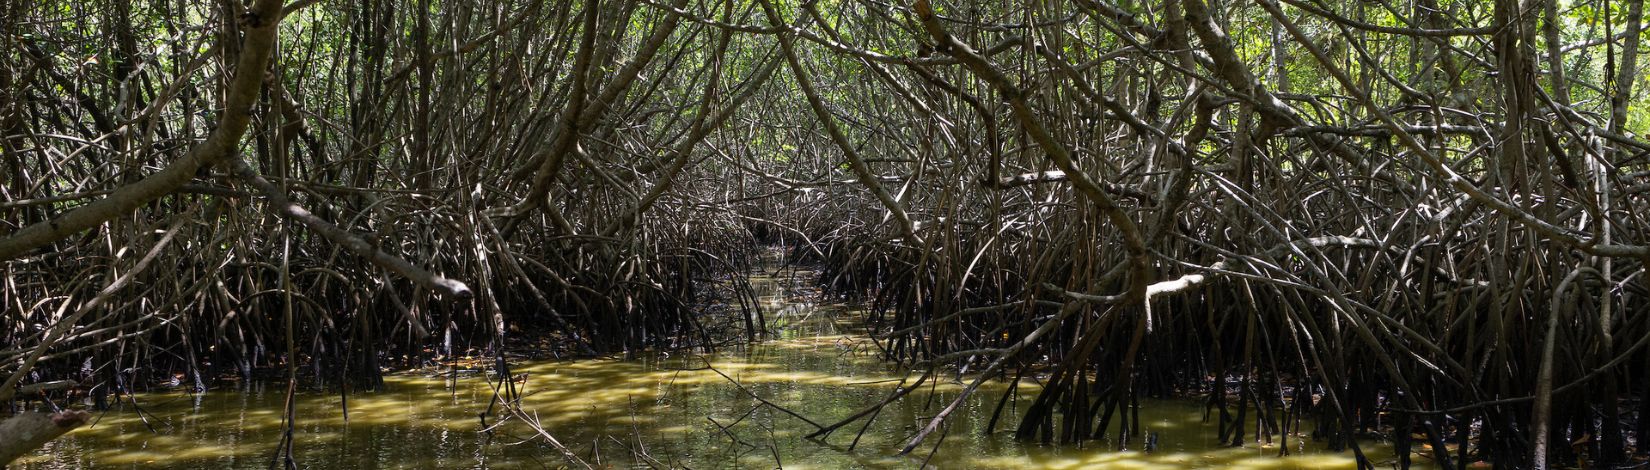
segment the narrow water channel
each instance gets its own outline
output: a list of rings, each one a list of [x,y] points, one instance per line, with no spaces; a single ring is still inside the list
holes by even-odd
[[[1036,390],[1028,379],[994,434],[981,432],[1007,385],[992,382],[952,419],[944,440],[933,437],[912,455],[896,455],[901,444],[957,393],[963,384],[945,382],[911,395],[884,410],[850,450],[860,423],[841,429],[824,444],[803,439],[812,425],[760,404],[719,373],[726,374],[758,396],[826,425],[886,396],[905,374],[876,359],[873,345],[855,330],[854,316],[837,306],[812,304],[800,276],[788,272],[782,276],[755,275],[751,282],[763,296],[770,322],[780,327],[780,338],[708,356],[656,355],[640,359],[597,359],[519,363],[514,372],[525,373],[521,408],[571,451],[596,467],[630,468],[657,465],[697,468],[915,468],[925,464],[940,468],[1354,468],[1350,452],[1332,453],[1305,436],[1290,436],[1287,457],[1278,446],[1255,443],[1236,448],[1218,445],[1216,424],[1203,421],[1203,406],[1196,400],[1144,401],[1140,423],[1158,436],[1158,449],[1149,453],[1096,442],[1084,448],[1023,444],[1013,440],[1010,431]],[[300,395],[295,455],[302,468],[540,468],[565,466],[568,461],[519,420],[484,433],[479,417],[494,393],[481,373],[462,376],[452,388],[444,375],[432,370],[387,375],[385,391],[350,396],[348,420],[341,414],[339,395],[310,392]],[[283,388],[277,384],[254,385],[241,390],[215,390],[208,394],[152,393],[137,396],[140,414],[130,404],[99,415],[96,423],[57,440],[15,466],[22,469],[142,468],[267,468],[280,437]],[[1379,466],[1391,467],[1391,449],[1366,442],[1364,448]]]

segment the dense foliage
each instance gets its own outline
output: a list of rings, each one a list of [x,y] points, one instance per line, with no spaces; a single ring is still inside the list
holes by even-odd
[[[1290,429],[1306,414],[1334,444],[1352,447],[1371,430],[1446,467],[1481,461],[1510,466],[1628,463],[1650,433],[1650,220],[1650,150],[1639,60],[1642,2],[1610,0],[1031,0],[1023,2],[832,0],[666,0],[449,2],[436,0],[22,1],[0,2],[0,353],[1,401],[23,386],[70,378],[116,394],[177,372],[204,389],[216,376],[307,365],[316,384],[373,385],[385,359],[423,360],[482,349],[497,356],[521,331],[561,339],[558,354],[705,347],[761,336],[765,322],[737,281],[757,246],[782,243],[797,261],[820,263],[830,292],[869,301],[886,355],[922,377],[964,372],[972,382],[1042,376],[1045,390],[1015,432],[1019,439],[1070,442],[1097,439],[1148,395],[1207,396],[1231,443]],[[911,437],[908,451],[940,428],[960,397]],[[1260,431],[1227,425],[1260,413]]]

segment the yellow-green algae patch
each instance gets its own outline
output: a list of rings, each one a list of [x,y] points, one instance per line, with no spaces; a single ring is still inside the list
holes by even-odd
[[[783,338],[712,355],[656,354],[628,360],[613,358],[515,363],[521,410],[580,457],[601,467],[632,467],[648,459],[671,466],[703,468],[915,468],[924,463],[941,468],[1150,469],[1203,468],[1268,469],[1354,468],[1350,452],[1329,452],[1306,436],[1289,436],[1287,456],[1280,456],[1282,439],[1233,447],[1218,444],[1216,424],[1205,422],[1203,405],[1196,400],[1142,400],[1141,427],[1158,435],[1158,450],[1142,453],[1137,436],[1129,446],[1102,439],[1083,446],[1044,446],[1013,441],[1010,433],[1037,390],[1030,378],[1022,384],[994,433],[983,429],[1008,386],[1000,381],[989,382],[948,420],[943,441],[937,434],[909,456],[896,455],[906,440],[966,385],[948,375],[884,409],[861,435],[859,422],[843,428],[822,443],[802,438],[814,428],[801,420],[763,406],[720,374],[736,379],[748,391],[820,423],[829,424],[887,396],[911,372],[880,361],[865,338],[852,332],[852,323],[812,305],[789,309],[768,289],[769,321],[789,325]],[[494,392],[488,373],[460,373],[453,388],[446,370],[434,369],[389,375],[383,391],[349,395],[347,420],[338,393],[305,392],[298,395],[295,456],[301,465],[316,468],[539,468],[563,466],[567,462],[520,420],[508,420],[486,432],[480,414],[489,408]],[[255,384],[241,390],[218,390],[200,397],[173,393],[139,394],[140,415],[129,402],[19,462],[21,469],[136,468],[267,468],[280,438],[284,384]],[[1378,464],[1392,462],[1390,448],[1364,441],[1364,449]],[[488,426],[501,421],[497,414],[486,417]]]

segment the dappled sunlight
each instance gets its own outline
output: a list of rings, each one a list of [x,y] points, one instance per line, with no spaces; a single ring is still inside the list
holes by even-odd
[[[343,398],[335,392],[304,391],[298,395],[296,457],[302,466],[540,468],[564,463],[559,453],[538,438],[531,420],[578,455],[620,467],[636,460],[629,449],[646,449],[650,458],[687,467],[804,468],[914,468],[925,462],[940,468],[1159,469],[1211,467],[1244,469],[1353,468],[1350,453],[1331,453],[1302,436],[1288,436],[1290,456],[1278,457],[1283,436],[1237,448],[1218,444],[1216,424],[1205,422],[1202,401],[1141,399],[1140,432],[1159,435],[1157,451],[1142,452],[1138,435],[1119,452],[1114,421],[1108,435],[1081,448],[1020,443],[1008,435],[1040,387],[1032,380],[1023,381],[993,432],[984,430],[1009,384],[989,381],[949,418],[945,440],[930,439],[909,456],[897,450],[974,379],[941,373],[910,396],[886,408],[860,434],[861,421],[817,442],[803,438],[816,428],[751,396],[826,425],[874,403],[919,374],[882,362],[866,338],[842,333],[830,316],[798,310],[770,320],[808,322],[826,334],[735,347],[713,355],[647,353],[630,360],[617,357],[512,364],[512,377],[525,420],[495,411],[485,419],[493,434],[485,434],[479,413],[488,408],[500,383],[491,371],[461,368],[451,389],[452,366],[388,375],[382,392],[350,394],[346,421]],[[21,462],[20,468],[81,468],[99,466],[194,468],[263,468],[280,440],[283,388],[267,386],[213,392],[200,397],[175,393],[143,394],[137,398],[155,431],[151,433],[130,405],[107,412],[95,425],[75,431]],[[1363,449],[1380,463],[1391,451],[1366,442]]]
[[[1261,469],[1302,469],[1355,468],[1355,462],[1349,454],[1314,454],[1280,457],[1251,448],[1229,448],[1225,449],[1210,449],[1198,452],[1185,452],[1097,451],[1075,456],[1071,451],[1052,451],[1059,455],[1043,454],[1047,449],[1035,449],[1028,455],[979,456],[955,461],[965,467],[986,468],[1024,468],[1028,466],[1049,469],[1108,469],[1131,470],[1166,470],[1192,468]]]

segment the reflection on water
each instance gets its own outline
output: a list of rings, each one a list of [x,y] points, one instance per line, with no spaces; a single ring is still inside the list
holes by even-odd
[[[774,287],[785,283],[759,275],[752,280],[767,292],[769,319],[785,327],[780,339],[708,357],[657,355],[635,360],[602,359],[521,364],[514,372],[526,374],[521,409],[537,418],[547,431],[587,461],[598,466],[633,467],[649,459],[675,467],[710,468],[913,468],[926,463],[942,468],[1353,468],[1350,453],[1327,453],[1305,438],[1291,437],[1291,456],[1278,458],[1280,449],[1253,444],[1240,448],[1217,446],[1215,424],[1202,422],[1202,407],[1195,401],[1143,401],[1141,424],[1161,437],[1157,452],[1116,451],[1117,445],[1096,441],[1084,449],[1016,443],[1002,424],[991,436],[981,433],[1006,385],[990,384],[953,417],[943,441],[936,435],[911,456],[897,456],[898,447],[961,389],[959,382],[930,385],[887,408],[860,436],[857,449],[847,449],[860,431],[859,423],[842,428],[824,444],[802,439],[813,428],[800,420],[762,406],[705,365],[710,364],[764,398],[826,425],[886,396],[906,374],[874,359],[871,345],[850,331],[848,321],[824,308],[800,303]],[[295,455],[302,466],[360,468],[538,468],[562,466],[567,462],[520,421],[510,421],[487,435],[478,416],[494,395],[483,374],[464,375],[453,388],[435,370],[388,375],[384,392],[350,396],[347,422],[336,394],[307,393],[300,395]],[[176,394],[140,394],[141,416],[130,405],[103,414],[95,424],[64,437],[19,463],[23,469],[114,467],[266,468],[279,438],[283,387],[274,384],[199,396]],[[1033,397],[1029,382],[1003,418],[1013,424]],[[1389,449],[1371,449],[1377,461],[1390,460]]]

